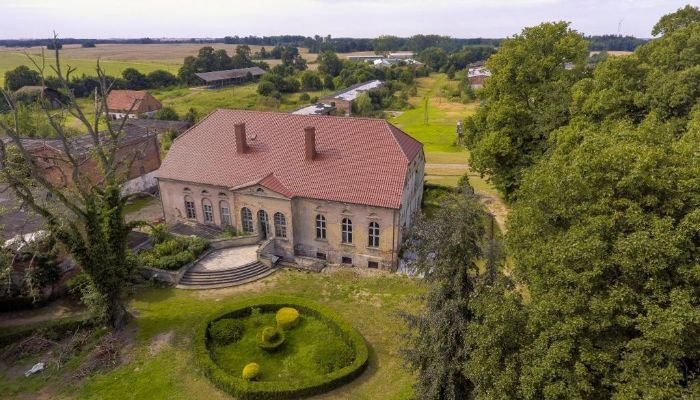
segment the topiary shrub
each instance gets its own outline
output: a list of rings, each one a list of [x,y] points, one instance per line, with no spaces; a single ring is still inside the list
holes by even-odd
[[[213,322],[209,328],[209,336],[215,343],[223,345],[229,344],[239,340],[243,336],[244,326],[242,322],[234,319],[223,319]]]
[[[260,366],[256,363],[252,362],[245,365],[242,372],[242,378],[249,381],[254,380],[259,376],[260,372]]]
[[[331,345],[325,344],[319,344],[315,350],[313,356],[313,360],[323,373],[330,373],[345,367],[351,364],[355,357],[353,349],[345,343],[341,344],[333,342],[335,343]]]
[[[277,349],[284,343],[285,339],[285,334],[283,330],[279,327],[267,326],[260,331],[258,335],[258,346],[264,350],[273,351]]]
[[[294,328],[298,324],[300,316],[299,312],[295,308],[289,307],[281,307],[277,312],[275,316],[278,327],[288,330]]]

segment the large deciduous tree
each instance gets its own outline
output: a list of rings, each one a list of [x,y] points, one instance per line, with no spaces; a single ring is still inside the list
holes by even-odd
[[[45,175],[39,158],[33,155],[25,145],[19,132],[20,116],[10,94],[2,92],[11,109],[13,117],[11,124],[0,120],[0,130],[10,141],[0,141],[0,177],[22,202],[43,218],[47,228],[72,256],[94,285],[103,301],[105,319],[115,328],[122,328],[127,314],[122,299],[124,283],[134,268],[128,257],[127,236],[132,228],[144,224],[140,222],[125,223],[124,207],[129,198],[121,194],[121,187],[135,158],[139,156],[140,150],[125,157],[118,154],[119,144],[124,136],[124,122],[114,123],[104,118],[106,111],[106,97],[111,85],[98,63],[97,72],[100,81],[95,93],[95,111],[89,116],[84,113],[69,88],[69,80],[74,68],[63,68],[57,49],[52,69],[70,99],[58,110],[52,110],[42,102],[44,116],[51,125],[60,144],[60,154],[52,158],[51,162],[63,166],[63,179],[59,182]],[[83,167],[85,154],[83,146],[77,146],[59,122],[64,114],[69,114],[76,118],[87,133],[92,148],[89,155],[98,166],[97,170],[86,171]],[[44,77],[43,63],[35,63]],[[106,131],[98,131],[106,125]]]
[[[546,152],[548,135],[551,131],[568,123],[571,86],[580,78],[587,54],[587,43],[581,34],[569,28],[569,24],[564,22],[542,24],[531,28],[525,28],[522,33],[504,41],[496,54],[490,57],[486,64],[492,75],[487,82],[484,89],[485,104],[477,110],[476,114],[466,120],[467,145],[472,152],[471,165],[479,172],[490,176],[493,183],[508,198],[512,198],[525,170],[534,164]]]

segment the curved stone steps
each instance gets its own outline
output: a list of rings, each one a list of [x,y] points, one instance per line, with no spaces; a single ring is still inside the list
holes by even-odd
[[[260,279],[271,274],[274,270],[267,266],[257,261],[242,266],[224,270],[206,271],[187,271],[182,278],[176,287],[182,289],[205,289],[220,288],[239,285]]]

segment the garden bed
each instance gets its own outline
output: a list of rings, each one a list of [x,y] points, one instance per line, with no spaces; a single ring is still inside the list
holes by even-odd
[[[332,311],[306,300],[290,297],[269,296],[253,299],[236,305],[210,319],[200,327],[195,342],[197,357],[206,374],[217,386],[240,399],[287,399],[304,397],[328,391],[352,380],[362,372],[367,363],[368,349],[361,335]],[[275,327],[280,330],[282,344],[274,350],[261,344],[261,333],[265,327]],[[300,313],[298,322],[282,329],[276,319],[276,314],[282,307],[292,307]],[[216,331],[222,321],[238,326],[235,339],[227,343],[218,341]],[[252,380],[243,379],[242,374],[244,367],[252,362],[259,366],[259,374]],[[279,341],[277,337],[270,340],[271,343]]]

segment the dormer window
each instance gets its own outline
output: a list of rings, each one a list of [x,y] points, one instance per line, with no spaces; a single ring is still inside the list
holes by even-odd
[[[257,188],[256,191],[258,193],[264,193],[264,189],[260,188]]]

